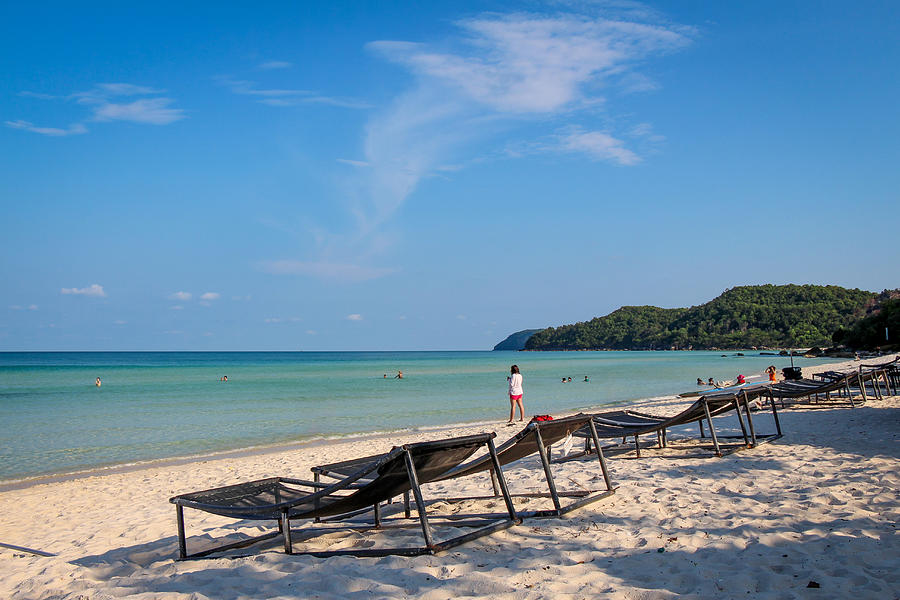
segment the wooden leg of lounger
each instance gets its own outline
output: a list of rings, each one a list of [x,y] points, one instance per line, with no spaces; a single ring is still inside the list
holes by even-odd
[[[610,476],[606,462],[602,451],[594,422],[592,419],[589,423],[589,429],[591,434],[591,438],[596,447],[603,475],[608,491],[613,489]]]
[[[770,395],[770,402],[772,409],[773,415],[773,419],[775,423],[777,435],[782,437],[782,432],[774,400]]]
[[[546,479],[554,506],[557,512],[561,509],[561,505],[553,477],[550,468],[549,458],[540,433],[540,428],[538,425],[534,430],[536,442],[545,474]]]
[[[747,432],[741,413],[741,408],[737,396],[734,396],[733,402],[734,408],[741,428],[744,441],[747,448],[751,447],[750,441],[748,438]]]
[[[700,432],[700,437],[702,438],[706,438],[704,430],[703,421],[702,419],[698,420],[698,421]]]
[[[751,441],[753,447],[757,446],[757,441],[755,432],[755,428],[753,422],[751,414],[751,410],[749,404],[749,397],[746,390],[742,390],[748,425],[750,433]]]
[[[405,518],[410,518],[411,514],[410,503],[410,498],[409,491],[404,491],[404,508]]]
[[[317,512],[320,507],[320,499],[318,496],[314,501],[314,506]],[[315,471],[314,476],[314,482],[319,484],[320,480],[320,473]],[[314,517],[314,522],[318,523],[321,522],[320,517]],[[316,485],[315,491],[319,489]]]
[[[280,524],[284,541],[284,547],[285,553],[289,555],[292,554],[292,544],[290,526],[290,521],[288,515],[288,509],[282,510]]]
[[[375,528],[381,528],[381,518],[380,503],[375,503],[373,509],[374,524]]]
[[[411,487],[417,505],[417,509],[425,541],[425,545],[430,551],[434,545],[431,530],[428,521],[424,502],[419,484],[414,462],[409,451],[405,450],[405,459]]]
[[[713,443],[715,451],[716,456],[721,457],[722,455],[717,439],[716,433],[711,419],[711,414],[707,402],[704,400],[703,404],[706,415],[707,421],[709,425],[710,433]]]
[[[512,499],[507,486],[497,454],[494,444],[492,439],[488,439],[487,443],[489,453],[491,457],[491,461],[499,483],[510,518],[513,523],[520,523],[521,519],[516,514]]]
[[[857,373],[857,378],[861,392],[862,397],[864,403],[868,401],[865,383],[861,375],[862,374]],[[851,396],[851,406],[854,406],[853,401]]]
[[[500,495],[496,473],[493,469],[490,469],[491,483],[492,483],[493,493],[495,497]]]
[[[638,436],[639,435],[635,434],[634,439],[635,439],[635,443],[636,453],[637,457],[640,458],[640,449],[639,445]]]
[[[184,526],[183,507],[180,505],[176,505],[177,527],[178,531],[179,553],[179,558],[184,561],[187,558],[185,532]]]

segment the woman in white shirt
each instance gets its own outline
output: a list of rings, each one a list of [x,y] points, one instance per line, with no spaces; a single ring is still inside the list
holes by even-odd
[[[510,415],[508,423],[513,423],[515,408],[518,405],[520,416],[519,422],[524,420],[523,390],[523,376],[520,374],[518,365],[512,365],[510,369],[511,374],[508,378],[508,390],[510,402]]]

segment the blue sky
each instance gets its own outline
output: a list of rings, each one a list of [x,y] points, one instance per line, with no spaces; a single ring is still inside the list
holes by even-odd
[[[585,320],[627,304],[697,305],[738,284],[817,283],[877,290],[898,285],[897,211],[900,186],[900,5],[894,2],[636,3],[635,2],[366,2],[217,4],[5,3],[0,9],[0,203],[0,281],[0,350],[314,350],[487,349],[513,331]]]

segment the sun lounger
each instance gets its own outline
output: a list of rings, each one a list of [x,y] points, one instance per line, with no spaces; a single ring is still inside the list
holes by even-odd
[[[851,407],[855,407],[860,401],[854,399],[853,388],[858,389],[863,402],[868,400],[867,384],[871,383],[873,392],[880,400],[883,396],[880,384],[883,380],[886,393],[891,393],[891,385],[885,369],[875,369],[867,370],[859,369],[847,372],[828,371],[814,375],[814,379],[804,379],[780,382],[770,386],[770,397],[778,399],[783,407],[785,399],[796,399],[806,398],[811,402],[818,403],[822,395],[829,401],[833,399],[833,392],[838,398],[845,397],[849,400]]]
[[[703,422],[707,421],[716,456],[722,456],[723,452],[719,442],[719,438],[713,425],[712,418],[734,410],[740,425],[745,448],[755,447],[762,442],[780,438],[782,434],[775,404],[771,404],[777,434],[757,435],[751,413],[750,402],[766,394],[767,386],[757,385],[730,392],[706,394],[678,414],[670,417],[658,416],[631,410],[622,410],[606,412],[594,415],[593,423],[596,436],[600,438],[622,438],[623,442],[633,436],[637,455],[640,458],[639,436],[655,432],[660,449],[667,446],[667,432],[669,428],[699,422],[701,437],[705,437]],[[586,438],[585,450],[582,455],[595,452],[591,445],[591,436],[585,428],[574,435]],[[746,414],[747,424],[745,425],[741,410],[742,406]],[[733,448],[728,451],[733,451],[741,448]]]
[[[551,469],[551,447],[586,427],[589,435],[593,428],[591,415],[581,414],[549,421],[532,421],[526,427],[497,448],[498,459],[502,467],[537,453],[540,458],[550,497],[554,505],[553,509],[522,512],[518,513],[520,517],[541,517],[560,516],[581,507],[612,495],[614,490],[602,450],[597,453],[606,489],[597,490],[558,491]],[[488,456],[482,456],[451,470],[438,480],[444,480],[462,477],[489,470],[494,482],[494,473]],[[564,506],[561,504],[560,497],[574,497],[579,499]],[[544,496],[548,494],[514,494],[514,496]],[[494,496],[498,495],[497,487],[495,482],[494,487]],[[595,443],[599,446],[599,440],[594,436]]]
[[[169,501],[176,505],[180,559],[197,558],[216,552],[247,546],[262,540],[283,536],[285,553],[321,556],[344,555],[369,556],[434,554],[468,541],[511,526],[519,522],[506,486],[493,443],[494,433],[402,445],[385,454],[367,459],[353,472],[333,483],[277,477],[227,486],[173,497]],[[440,542],[434,541],[420,485],[437,479],[466,460],[482,447],[486,448],[495,470],[508,512],[499,518],[454,522],[455,527],[468,526],[480,529]],[[410,491],[414,495],[424,542],[422,546],[391,548],[356,548],[328,551],[295,552],[291,541],[291,522],[303,519],[314,520],[321,534],[343,529],[365,530],[382,528],[378,508],[381,502]],[[183,511],[187,507],[237,519],[276,521],[278,529],[269,533],[191,554],[187,553]],[[356,524],[336,527],[331,525],[365,510],[374,510],[375,520],[374,525],[361,527]]]
[[[520,518],[558,516],[611,495],[614,491],[605,460],[601,452],[598,457],[606,486],[605,490],[558,491],[550,467],[551,446],[590,424],[591,415],[576,415],[549,421],[533,421],[504,443],[496,447],[497,459],[501,468],[531,455],[539,454],[549,493],[537,494],[511,494],[521,497],[550,496],[554,509],[518,512]],[[492,457],[486,453],[451,469],[433,481],[443,481],[465,477],[486,471],[490,472],[494,495],[462,498],[439,498],[443,502],[485,499],[499,496],[498,479]],[[312,467],[317,481],[322,477],[342,478],[372,457]],[[575,497],[579,499],[565,506],[561,504],[560,497]],[[409,497],[404,496],[405,517],[410,517]]]

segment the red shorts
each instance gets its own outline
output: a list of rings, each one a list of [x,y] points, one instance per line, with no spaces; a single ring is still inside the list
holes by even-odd
[[[517,394],[519,395],[510,395],[509,397],[511,401],[516,401],[521,400],[523,396],[522,394]]]

